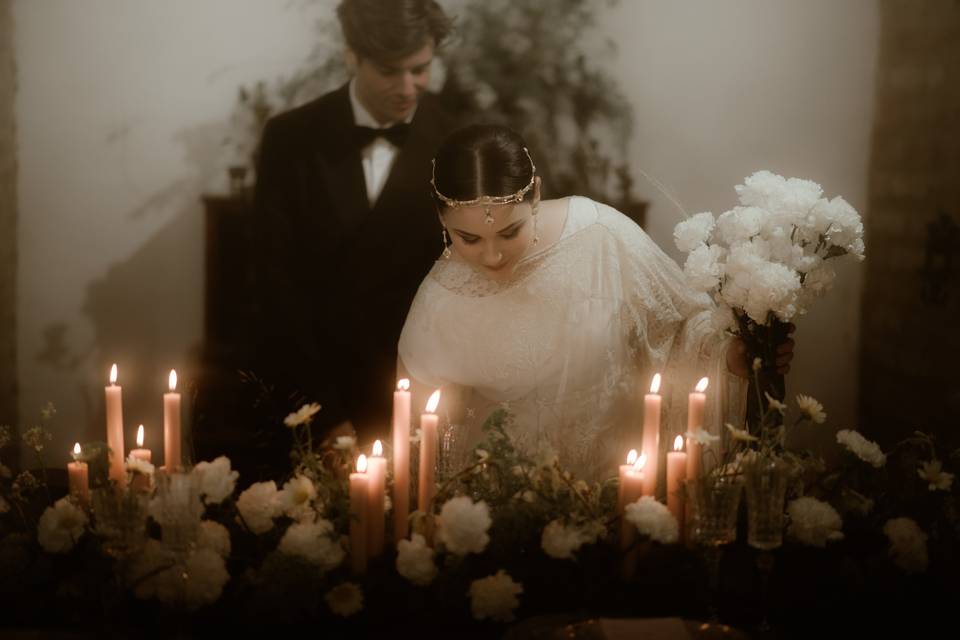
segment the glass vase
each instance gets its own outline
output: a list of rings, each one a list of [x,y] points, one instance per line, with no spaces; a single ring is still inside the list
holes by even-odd
[[[691,481],[689,487],[692,500],[692,511],[693,521],[691,529],[694,541],[702,545],[719,546],[735,541],[737,532],[737,519],[743,484],[743,478],[739,475],[722,475],[720,476],[707,476]]]
[[[747,467],[745,475],[745,489],[747,504],[748,528],[748,544],[756,549],[770,550],[782,547],[784,524],[784,506],[785,494],[788,481],[788,467],[780,458],[769,456],[761,456]]]
[[[195,541],[198,534],[203,508],[200,498],[199,489],[193,476],[187,473],[172,472],[157,475],[155,505],[151,510],[151,514],[161,525],[163,543],[172,550],[179,553],[185,553]]]
[[[94,531],[102,538],[102,551],[115,559],[124,559],[138,552],[146,544],[147,496],[140,491],[117,490],[111,487],[92,491],[92,506],[94,518]]]

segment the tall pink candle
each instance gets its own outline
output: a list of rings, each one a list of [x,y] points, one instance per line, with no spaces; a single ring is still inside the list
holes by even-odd
[[[169,392],[164,394],[163,398],[164,416],[164,464],[167,472],[173,472],[182,467],[181,446],[181,395],[175,391],[177,383],[177,375],[175,370],[171,370],[169,377]]]
[[[678,435],[674,442],[674,451],[667,453],[667,471],[666,475],[667,489],[667,507],[677,521],[682,536],[684,531],[685,499],[682,483],[686,477],[687,471],[687,453],[683,451],[683,437]]]
[[[124,465],[125,453],[123,433],[122,398],[122,387],[116,384],[118,374],[117,365],[113,363],[110,374],[110,383],[105,389],[106,414],[107,443],[110,450],[109,478],[122,488],[126,483],[126,474]]]
[[[76,443],[73,452],[75,460],[67,465],[68,469],[69,489],[70,494],[76,498],[83,507],[89,504],[89,472],[87,463],[76,459],[81,453],[80,443]]]
[[[643,495],[644,469],[646,460],[642,454],[625,474],[623,481],[623,506],[620,511],[621,523],[621,550],[625,550],[631,546],[635,540],[637,532],[636,526],[627,520],[625,512],[626,506],[640,499]]]
[[[638,457],[638,453],[635,449],[631,449],[626,458],[626,464],[619,466],[618,498],[617,503],[617,512],[622,514],[625,505],[624,498],[624,490],[626,479],[626,475],[633,470]]]
[[[418,502],[418,509],[429,515],[430,504],[435,494],[435,473],[438,450],[438,417],[435,413],[440,400],[440,390],[436,390],[429,398],[425,411],[421,416],[420,466],[419,471]]]
[[[703,420],[706,398],[705,391],[708,385],[708,378],[704,377],[697,384],[694,392],[690,393],[688,399],[688,433],[697,433],[703,426]],[[701,472],[701,448],[700,444],[688,438],[687,445],[688,456],[687,463],[687,479],[695,479],[699,477]]]
[[[393,457],[394,475],[393,498],[394,526],[394,544],[406,538],[408,533],[410,470],[410,431],[411,409],[411,395],[409,391],[409,380],[403,379],[398,382],[397,389],[394,393],[393,414]]]
[[[644,469],[644,478],[643,495],[654,496],[656,491],[659,450],[659,438],[662,397],[658,394],[661,380],[661,376],[658,372],[652,380],[650,391],[644,398],[644,416],[643,429],[642,452],[646,457],[646,465]]]
[[[370,559],[376,558],[382,554],[384,549],[385,509],[385,485],[386,459],[382,456],[383,450],[381,440],[376,440],[372,452],[372,456],[367,459],[368,466],[367,474],[369,478],[368,493],[368,514],[367,523],[368,555]]]
[[[349,475],[350,507],[350,549],[351,567],[354,574],[360,574],[365,572],[367,564],[367,516],[369,505],[369,479],[366,472],[367,466],[366,456],[361,454],[358,459],[356,467],[357,471]]]

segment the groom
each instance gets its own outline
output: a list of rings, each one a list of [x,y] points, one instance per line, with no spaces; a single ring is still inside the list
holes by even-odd
[[[360,444],[389,435],[392,393],[395,387],[396,347],[406,313],[420,282],[441,251],[441,239],[430,197],[431,157],[453,122],[441,111],[434,96],[425,92],[435,51],[449,33],[452,23],[434,0],[343,0],[337,10],[347,45],[346,59],[353,76],[348,84],[305,105],[270,119],[263,133],[255,199],[257,221],[259,314],[255,340],[258,354],[252,368],[259,377],[274,386],[290,412],[305,400],[323,405],[313,424],[321,430],[354,427]]]

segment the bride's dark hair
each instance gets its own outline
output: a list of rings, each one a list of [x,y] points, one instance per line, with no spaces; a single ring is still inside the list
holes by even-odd
[[[479,124],[458,129],[448,136],[439,149],[435,157],[434,172],[434,186],[436,191],[453,200],[470,200],[483,196],[499,197],[516,193],[528,185],[533,177],[533,167],[524,141],[520,135],[506,126],[485,124]],[[434,194],[435,201],[441,209],[445,204]]]

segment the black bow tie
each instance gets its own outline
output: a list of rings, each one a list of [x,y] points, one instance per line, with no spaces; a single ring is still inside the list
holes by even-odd
[[[383,137],[396,146],[402,147],[407,137],[409,130],[409,124],[404,123],[400,123],[385,129],[377,129],[358,125],[354,127],[354,139],[358,147],[363,148],[379,137]]]

